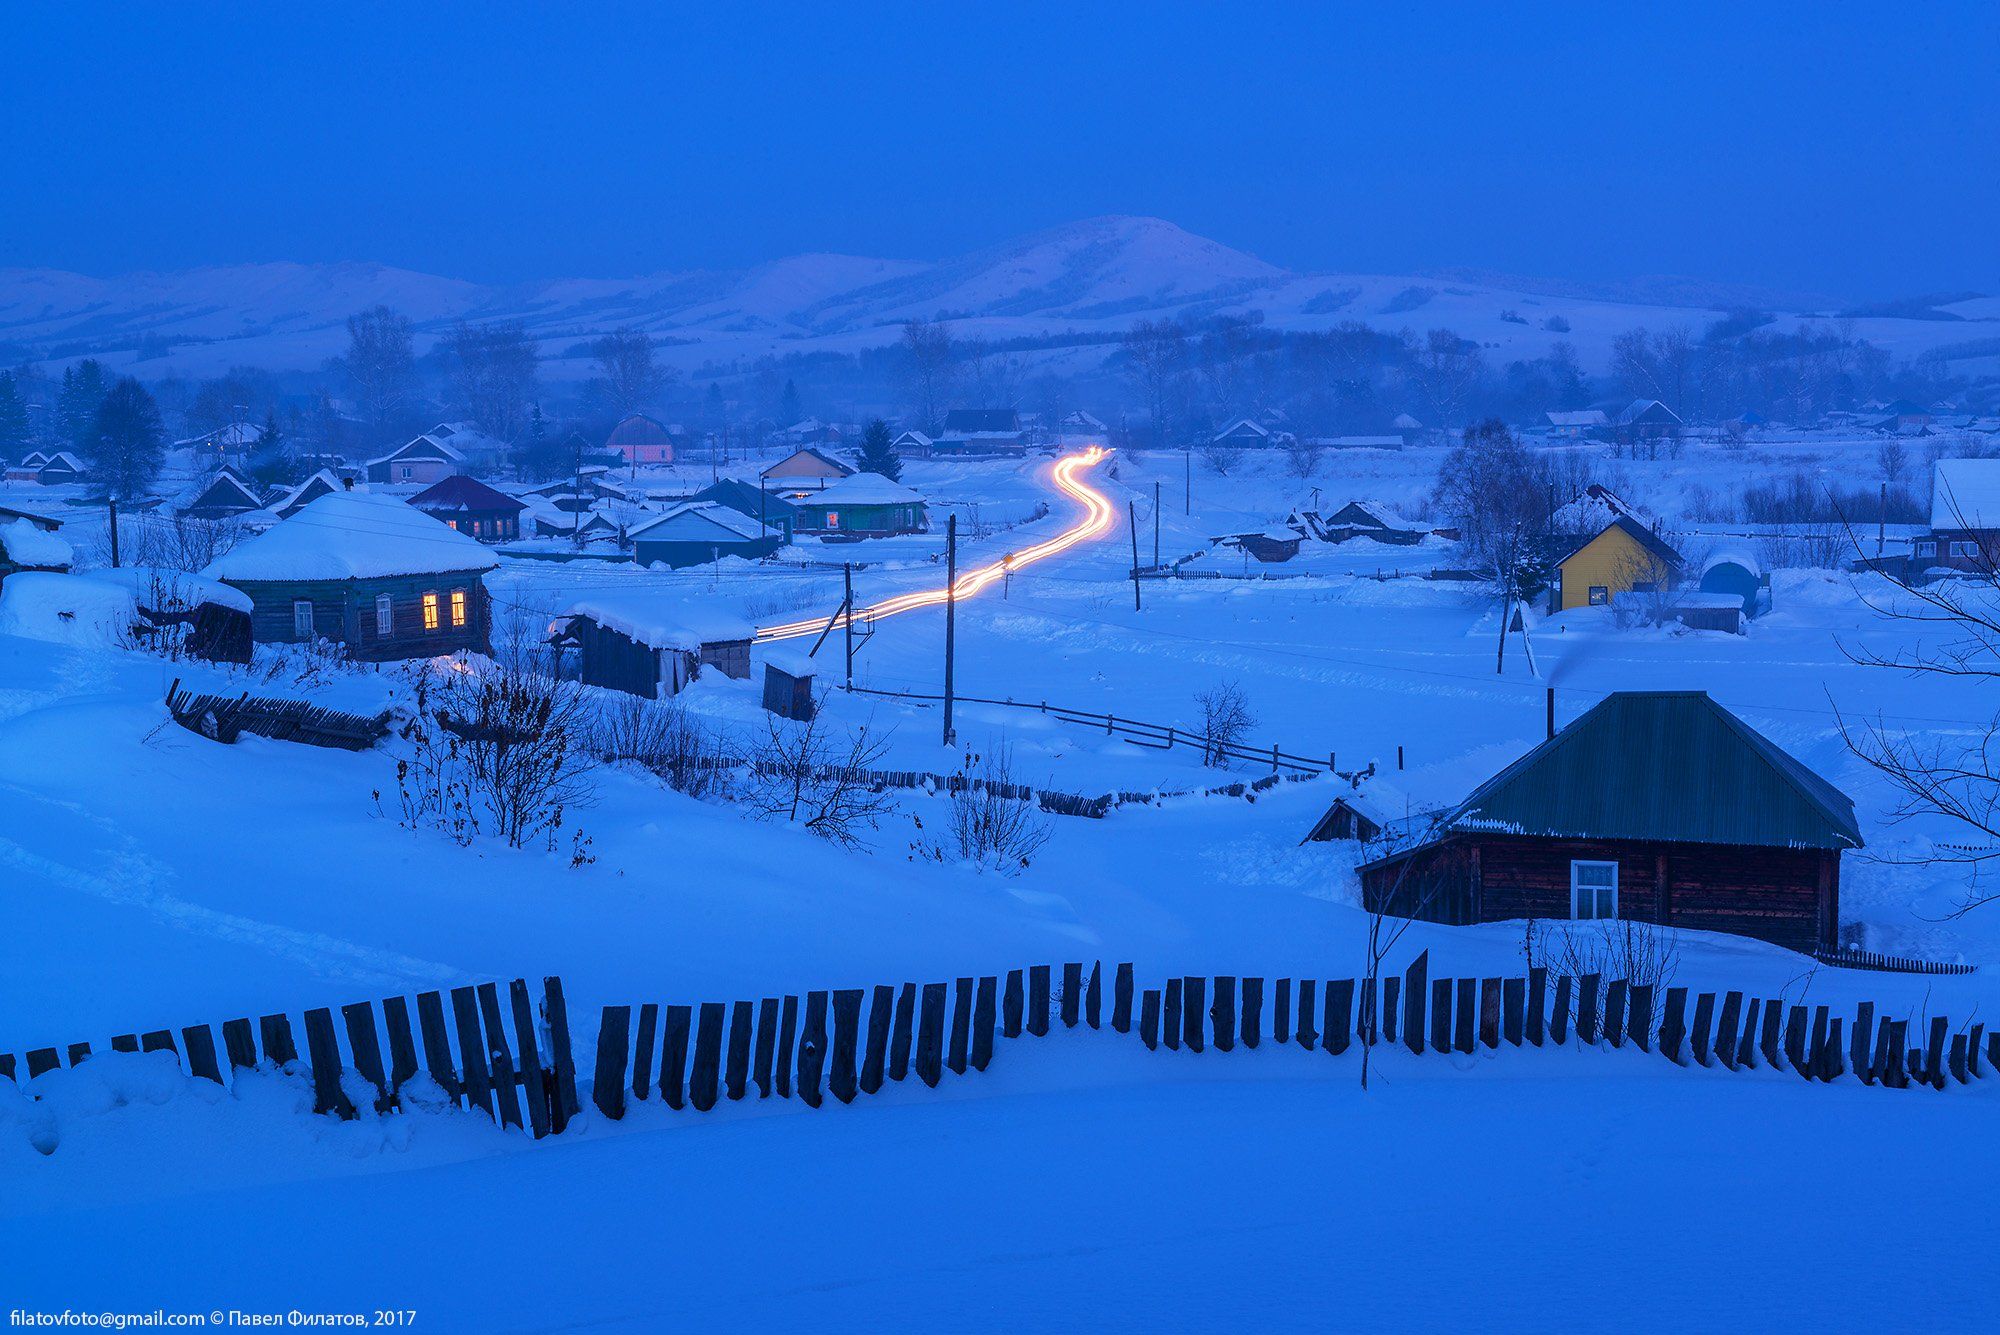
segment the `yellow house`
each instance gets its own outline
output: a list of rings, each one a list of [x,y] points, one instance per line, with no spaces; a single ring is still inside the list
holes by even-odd
[[[1550,591],[1549,610],[1553,613],[1580,607],[1609,604],[1616,594],[1631,592],[1651,592],[1671,584],[1680,563],[1680,555],[1659,537],[1631,519],[1621,516],[1577,545],[1556,563],[1556,577]]]

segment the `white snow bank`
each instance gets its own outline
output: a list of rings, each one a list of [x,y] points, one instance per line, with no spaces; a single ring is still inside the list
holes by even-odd
[[[56,533],[45,530],[25,519],[17,519],[0,527],[0,556],[13,564],[26,567],[70,567],[75,554],[69,543]]]
[[[692,599],[678,594],[655,591],[621,591],[594,596],[571,605],[567,615],[586,617],[601,626],[651,648],[696,651],[704,644],[751,639],[755,637],[755,625],[730,605]]]
[[[203,604],[212,604],[247,613],[252,611],[252,600],[239,590],[211,578],[161,567],[138,566],[100,569],[83,572],[80,577],[125,588],[133,594],[138,603],[155,611],[186,611]]]
[[[333,580],[490,570],[498,567],[498,560],[485,546],[392,496],[342,490],[319,498],[288,519],[226,553],[202,572],[210,578],[235,582]]]
[[[138,619],[137,602],[130,590],[113,583],[67,574],[44,572],[19,572],[0,583],[0,634],[81,647],[107,647],[125,643]]]

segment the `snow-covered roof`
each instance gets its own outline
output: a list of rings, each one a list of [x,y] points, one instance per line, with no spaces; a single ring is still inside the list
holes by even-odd
[[[56,533],[37,526],[26,518],[18,518],[0,525],[0,557],[16,566],[31,567],[67,568],[73,562],[74,554],[69,542]]]
[[[650,648],[695,651],[705,644],[754,639],[755,625],[727,602],[697,599],[680,593],[647,589],[604,593],[578,601],[569,608],[567,616],[587,618],[600,626]]]
[[[1757,557],[1746,548],[1730,546],[1718,548],[1707,555],[1702,564],[1700,574],[1705,575],[1719,566],[1731,564],[1742,567],[1753,577],[1761,578],[1763,572],[1761,564]]]
[[[1550,529],[1563,533],[1596,533],[1617,519],[1626,518],[1650,530],[1656,524],[1653,516],[1625,501],[1608,488],[1593,482],[1587,486],[1583,494],[1557,508],[1550,516]]]
[[[339,492],[343,490],[341,482],[330,469],[322,468],[301,482],[267,499],[266,506],[271,510],[281,512],[287,508],[296,505],[305,494],[316,485],[329,492]]]
[[[1680,418],[1662,402],[1655,399],[1636,399],[1622,411],[1619,419],[1620,425],[1632,425],[1643,420],[1680,422]]]
[[[1212,439],[1221,440],[1237,434],[1246,427],[1249,433],[1259,437],[1264,437],[1270,434],[1267,428],[1248,418],[1239,418],[1218,431]]]
[[[367,464],[371,466],[392,461],[414,451],[418,457],[438,457],[455,462],[461,462],[466,458],[460,450],[433,435],[425,434],[412,439],[388,454],[368,460]]]
[[[763,654],[764,662],[795,678],[815,676],[831,666],[801,650],[775,648]]]
[[[921,431],[913,429],[906,429],[891,443],[899,445],[905,441],[911,441],[922,447],[926,448],[933,444],[932,438]]]
[[[2000,459],[1939,459],[1934,466],[1930,526],[1934,529],[2000,529]]]
[[[234,582],[340,580],[495,569],[499,562],[483,545],[394,497],[364,492],[336,491],[315,500],[284,521],[226,553],[202,572],[212,578]]]
[[[162,567],[125,566],[116,568],[101,568],[81,573],[79,577],[120,586],[131,592],[139,604],[155,611],[188,610],[203,604],[213,604],[248,614],[253,610],[252,600],[238,589],[203,576]]]
[[[807,506],[924,503],[924,496],[877,473],[857,473],[832,483],[822,490],[813,493],[798,504]]]
[[[84,471],[85,465],[75,454],[69,451],[57,451],[46,457],[43,467],[60,464],[79,472]]]
[[[733,537],[746,540],[756,540],[776,536],[776,532],[755,519],[719,502],[685,502],[631,530],[630,535],[635,540],[643,536],[653,541],[717,541]]]
[[[1407,412],[1403,412],[1396,415],[1391,424],[1395,429],[1402,431],[1422,429],[1422,423]]]
[[[1560,428],[1588,428],[1608,425],[1608,417],[1602,410],[1596,409],[1575,411],[1550,411],[1545,414],[1550,424]]]
[[[0,586],[0,634],[85,647],[100,647],[125,643],[139,617],[133,593],[121,586],[68,574],[24,571],[10,576]]]

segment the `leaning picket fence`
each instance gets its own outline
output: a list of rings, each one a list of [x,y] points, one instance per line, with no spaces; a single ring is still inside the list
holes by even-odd
[[[1892,1015],[1865,1001],[1849,1016],[1785,999],[1664,987],[1596,974],[1430,978],[1427,951],[1400,974],[1373,980],[1214,975],[1171,977],[1142,990],[1129,963],[1115,965],[1107,987],[1102,963],[1035,966],[992,975],[715,1002],[603,1006],[599,1019],[589,1100],[606,1119],[621,1119],[633,1099],[702,1112],[752,1096],[847,1103],[913,1076],[927,1085],[987,1069],[1005,1041],[1083,1027],[1136,1036],[1146,1049],[1206,1053],[1287,1043],[1337,1056],[1362,1047],[1403,1049],[1413,1056],[1549,1046],[1656,1054],[1675,1064],[1744,1072],[1766,1067],[1824,1084],[1849,1075],[1866,1085],[1944,1088],[1983,1079],[2000,1064],[2000,1032],[1934,1015]],[[115,1036],[113,1050],[175,1052],[190,1076],[221,1082],[264,1064],[302,1068],[311,1079],[316,1111],[346,1118],[440,1100],[540,1138],[572,1127],[582,1110],[561,980],[549,977],[537,1002],[525,980],[481,984],[383,999],[352,1004],[303,1012],[306,1053],[301,1061],[291,1015],[231,1019],[218,1027],[199,1025]],[[88,1042],[26,1052],[26,1078],[91,1058]],[[17,1078],[14,1055],[0,1053],[0,1078]]]

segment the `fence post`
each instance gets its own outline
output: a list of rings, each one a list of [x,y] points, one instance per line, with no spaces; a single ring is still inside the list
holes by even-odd
[[[1549,1035],[1552,1042],[1560,1047],[1567,1041],[1571,1005],[1572,979],[1568,974],[1557,975],[1553,998],[1553,1007]]]
[[[1027,1032],[1037,1037],[1046,1036],[1049,1031],[1051,979],[1051,967],[1047,965],[1035,965],[1029,969],[1029,991],[1026,1021]]]
[[[1169,1050],[1178,1051],[1181,1045],[1183,986],[1181,978],[1169,978],[1166,982],[1164,992],[1162,1039]]]
[[[873,1094],[879,1091],[884,1081],[891,1021],[894,1007],[894,989],[885,984],[873,987],[859,1088],[862,1093]]]
[[[781,997],[779,1023],[774,1061],[774,1077],[777,1095],[786,1098],[793,1097],[796,1057],[796,1043],[795,1039],[799,1006],[799,999],[794,993]]]
[[[1262,977],[1246,977],[1241,980],[1242,1000],[1240,1037],[1245,1048],[1254,1049],[1259,1046],[1263,1033],[1263,1003],[1264,981]]]
[[[1300,979],[1297,983],[1297,999],[1294,1028],[1296,1040],[1301,1047],[1309,1050],[1315,1047],[1318,1037],[1314,1029],[1316,1004],[1317,979]]]
[[[1215,976],[1214,981],[1213,996],[1210,1012],[1211,1029],[1214,1045],[1218,1051],[1227,1052],[1233,1050],[1235,1040],[1236,1020],[1235,1006],[1237,981],[1234,976]]]
[[[974,1069],[984,1071],[992,1058],[998,983],[996,976],[988,975],[978,979],[972,1031],[970,1062]]]
[[[1576,1026],[1579,1041],[1586,1044],[1595,1044],[1600,1036],[1598,1007],[1601,976],[1595,972],[1583,976],[1580,980]]]
[[[1008,971],[1003,998],[1003,1037],[1017,1038],[1023,1031],[1024,1005],[1022,969],[1016,969]]]
[[[922,986],[915,1060],[915,1071],[927,1086],[935,1087],[941,1079],[946,995],[946,985],[942,983],[927,983]]]
[[[906,1078],[909,1069],[915,1022],[916,1000],[916,984],[906,981],[899,990],[896,1003],[889,1056],[888,1075],[891,1080],[900,1081]]]
[[[1489,1050],[1499,1046],[1501,998],[1502,994],[1501,980],[1497,978],[1488,978],[1480,980],[1478,1029],[1480,1043]]]
[[[758,1007],[758,1024],[752,1078],[758,1089],[760,1098],[769,1098],[773,1091],[773,1067],[775,1052],[779,1001],[774,997],[761,998]]]
[[[1101,972],[1101,961],[1093,961],[1085,990],[1085,1021],[1091,1029],[1101,1028],[1101,1007],[1102,995]]]
[[[1737,1032],[1742,1002],[1742,993],[1733,990],[1726,993],[1722,1003],[1714,1046],[1716,1053],[1725,1069],[1735,1070],[1737,1066]]]
[[[1291,1041],[1292,991],[1292,981],[1289,977],[1276,980],[1273,1000],[1272,1033],[1274,1041],[1283,1046]]]
[[[955,1074],[964,1074],[968,1067],[974,980],[971,976],[955,979],[947,1067]]]
[[[1353,1008],[1356,985],[1353,979],[1329,980],[1326,989],[1322,1030],[1323,1048],[1329,1053],[1336,1056],[1344,1053],[1355,1033],[1355,1019]]]
[[[1154,1050],[1158,1047],[1161,1013],[1161,993],[1153,989],[1146,989],[1141,998],[1140,1037],[1148,1050]]]
[[[834,1025],[829,1086],[832,1093],[843,1103],[851,1103],[858,1089],[856,1062],[858,1044],[861,1001],[864,994],[860,989],[843,989],[832,992]]]
[[[1434,1052],[1445,1053],[1453,1050],[1453,979],[1442,977],[1430,981],[1430,1047]]]
[[[1425,1008],[1427,997],[1428,949],[1418,954],[1405,969],[1402,985],[1402,1003],[1401,1038],[1412,1053],[1421,1054],[1425,1040]]]
[[[1502,1012],[1504,1040],[1510,1045],[1520,1047],[1524,1041],[1526,979],[1509,977],[1503,981]]]
[[[1074,1028],[1079,1021],[1081,1009],[1082,967],[1080,962],[1069,962],[1062,965],[1062,981],[1063,993],[1060,1009],[1061,1021],[1064,1027]]]
[[[827,1049],[826,1021],[828,994],[822,990],[807,992],[803,1024],[797,1044],[797,1087],[801,1098],[809,1107],[816,1108],[822,1105],[822,1081]]]
[[[1874,1004],[1865,1001],[1858,1004],[1850,1041],[1850,1063],[1858,1078],[1866,1084],[1872,1084],[1874,1072],[1871,1044]]]
[[[1117,965],[1114,975],[1112,1025],[1115,1031],[1129,1034],[1132,1021],[1132,1005],[1134,984],[1132,963],[1127,962]]]
[[[1641,1051],[1650,1052],[1652,1047],[1653,983],[1633,985],[1630,992],[1630,1014],[1627,1028],[1630,1035]]]

